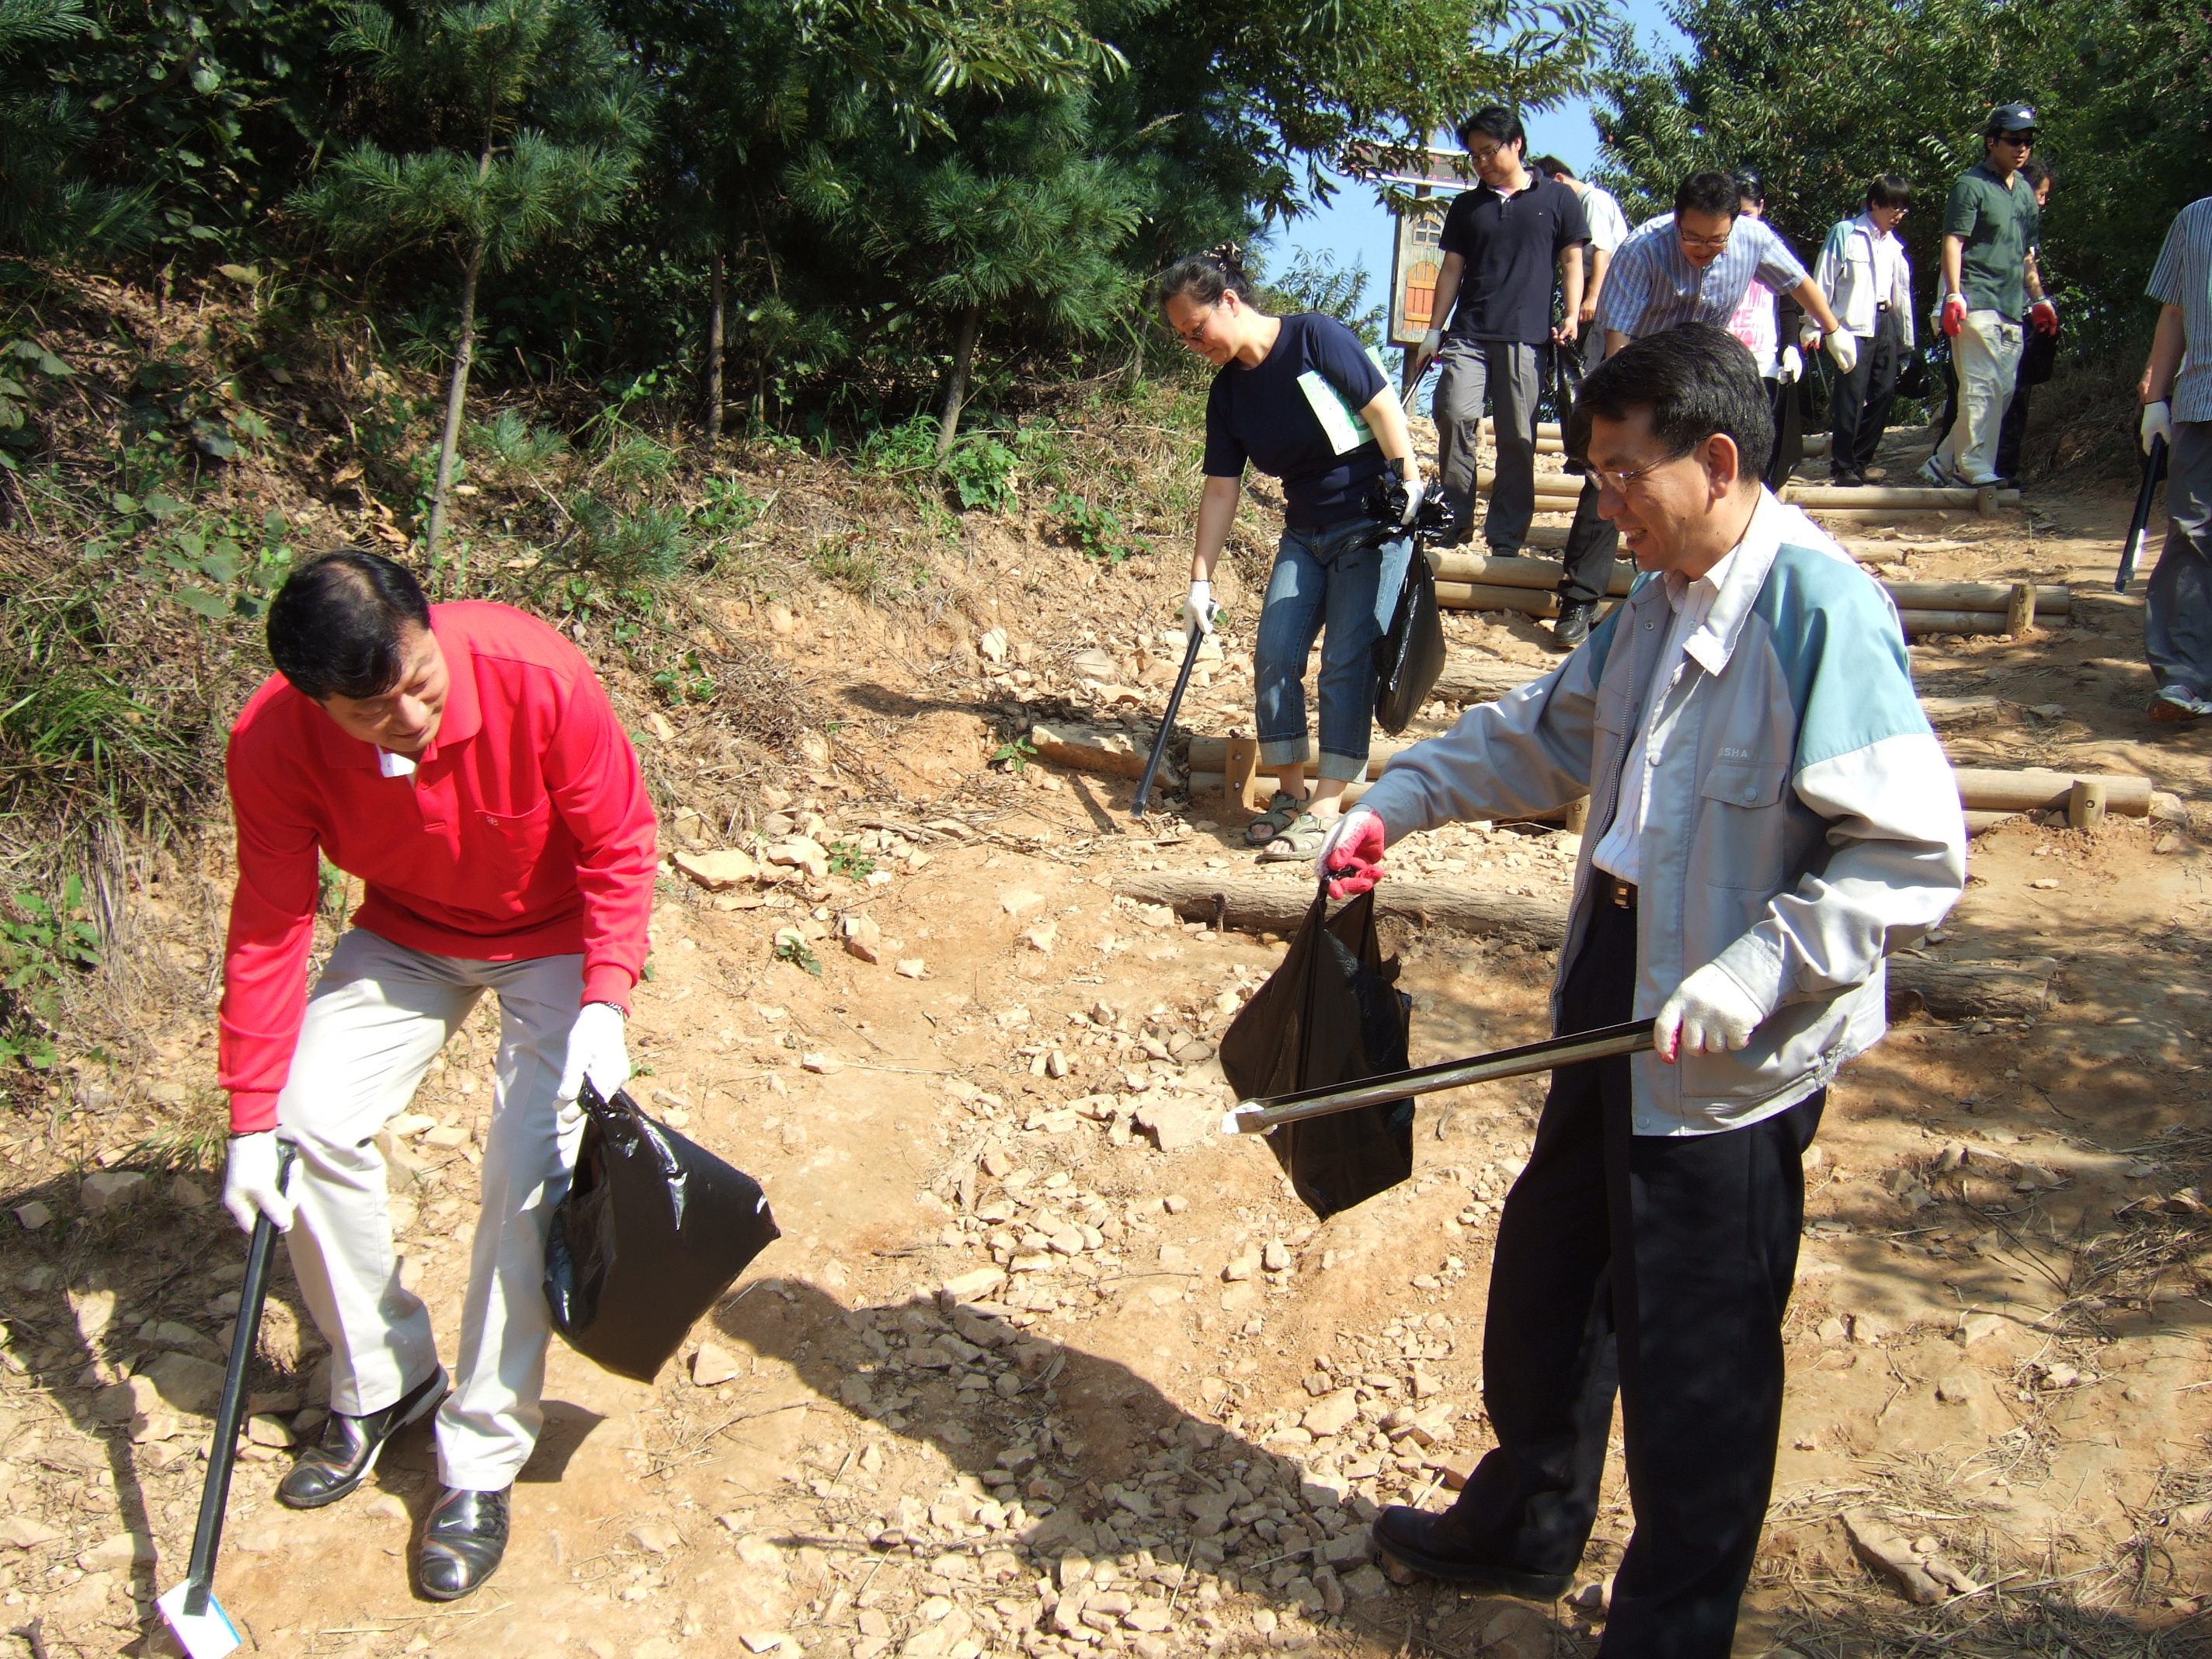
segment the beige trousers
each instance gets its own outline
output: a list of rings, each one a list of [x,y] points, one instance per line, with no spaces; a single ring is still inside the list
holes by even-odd
[[[386,1160],[372,1137],[409,1103],[432,1060],[487,989],[499,996],[501,1016],[490,1127],[483,1150],[480,1199],[452,1392],[436,1417],[441,1476],[446,1486],[490,1492],[511,1484],[538,1435],[550,1317],[541,1278],[552,1208],[565,1193],[580,1135],[582,1112],[556,1109],[556,1095],[582,988],[579,954],[495,963],[419,952],[356,927],[341,938],[311,996],[289,1079],[278,1100],[279,1132],[301,1155],[289,1188],[298,1209],[287,1248],[309,1310],[332,1351],[331,1409],[353,1415],[384,1408],[429,1375],[438,1361],[428,1308],[400,1283],[387,1200]]]

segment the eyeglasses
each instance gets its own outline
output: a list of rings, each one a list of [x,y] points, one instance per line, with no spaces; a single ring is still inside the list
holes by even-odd
[[[1506,145],[1500,143],[1494,143],[1486,148],[1479,149],[1470,144],[1467,149],[1466,153],[1469,160],[1478,167],[1488,164],[1501,154]]]
[[[1216,307],[1209,307],[1190,330],[1173,329],[1182,341],[1188,344],[1197,344],[1203,339]]]
[[[1995,142],[2025,148],[2033,146],[2037,135],[2033,131],[2021,132],[2011,132],[1996,135]]]
[[[1678,230],[1678,238],[1685,247],[1707,249],[1718,251],[1726,249],[1731,240],[1732,233],[1717,237],[1699,237]]]
[[[1625,495],[1630,484],[1638,482],[1658,468],[1684,458],[1691,453],[1688,448],[1676,450],[1655,460],[1632,469],[1619,470],[1588,467],[1584,476],[1597,483],[1601,489],[1608,489]]]

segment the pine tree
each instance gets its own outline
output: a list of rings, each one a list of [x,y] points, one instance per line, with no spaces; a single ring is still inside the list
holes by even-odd
[[[77,159],[94,135],[83,101],[54,82],[48,65],[54,49],[94,29],[81,0],[0,0],[0,247],[27,252],[58,252],[82,246],[132,242],[143,234],[147,205],[144,191],[129,187],[97,187],[81,177]]]
[[[457,143],[395,154],[369,141],[360,143],[295,198],[295,205],[342,245],[359,249],[441,242],[452,248],[459,266],[459,314],[425,547],[434,555],[443,532],[473,353],[477,287],[484,269],[508,269],[542,244],[577,237],[614,215],[629,189],[647,126],[642,83],[586,0],[489,0],[428,8],[408,27],[376,4],[356,5],[335,43],[338,51],[364,59],[378,84],[405,108],[414,129]]]

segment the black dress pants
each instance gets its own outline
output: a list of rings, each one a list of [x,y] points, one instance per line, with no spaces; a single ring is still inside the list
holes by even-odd
[[[1559,594],[1562,603],[1601,604],[1607,597],[1619,549],[1619,534],[1614,524],[1598,514],[1599,488],[1595,482],[1586,480],[1581,490],[1568,537]]]
[[[1893,408],[1903,361],[1902,326],[1893,307],[1883,307],[1878,313],[1875,334],[1861,342],[1858,358],[1850,372],[1836,374],[1832,392],[1832,434],[1830,460],[1832,473],[1862,472],[1874,461]]]
[[[1484,1333],[1485,1403],[1499,1443],[1479,1464],[1453,1509],[1481,1559],[1535,1573],[1571,1573],[1579,1563],[1595,1516],[1615,1394],[1620,1393],[1634,1530],[1618,1571],[1600,1659],[1726,1659],[1770,1497],[1784,1394],[1783,1318],[1792,1286],[1804,1203],[1801,1157],[1819,1124],[1826,1091],[1744,1129],[1675,1137],[1632,1135],[1627,1057],[1566,1067],[1555,1075],[1529,1160],[1504,1206]],[[1636,957],[1636,913],[1604,903],[1564,988],[1562,1034],[1631,1018]]]

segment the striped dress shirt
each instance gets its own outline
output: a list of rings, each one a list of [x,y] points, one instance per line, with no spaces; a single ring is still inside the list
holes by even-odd
[[[2184,317],[2185,352],[2172,394],[2172,418],[2177,422],[2212,422],[2212,197],[2205,197],[2184,208],[2172,222],[2148,285],[2148,295],[2162,303],[2179,307]]]
[[[1614,253],[1600,302],[1599,326],[1637,338],[1695,320],[1728,327],[1754,277],[1778,294],[1793,290],[1808,280],[1808,272],[1779,236],[1762,222],[1746,215],[1735,219],[1727,249],[1700,270],[1683,254],[1671,213],[1655,217],[1636,229]]]

